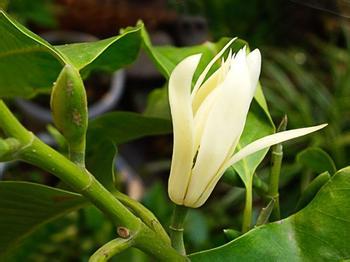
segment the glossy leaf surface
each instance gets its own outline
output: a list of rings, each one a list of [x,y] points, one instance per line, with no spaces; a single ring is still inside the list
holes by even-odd
[[[0,10],[0,33],[1,37],[0,46],[0,97],[7,97],[18,96],[29,97],[46,90],[51,87],[62,68],[65,62],[63,56],[48,43],[12,19],[4,12]]]
[[[191,261],[195,262],[198,261],[205,262],[224,261],[228,258],[232,261],[264,261],[268,262],[277,261],[341,261],[350,258],[350,247],[349,243],[350,235],[350,206],[349,202],[350,194],[350,166],[338,172],[319,192],[311,203],[305,208],[299,212],[283,220],[255,228],[246,234],[227,244],[214,249],[197,253],[190,256]]]
[[[40,226],[71,211],[78,209],[84,204],[84,200],[80,195],[42,185],[24,182],[1,181],[0,186],[0,261],[2,256],[6,255],[6,252],[15,247],[25,237],[31,233]]]
[[[0,45],[0,97],[12,97],[16,96],[25,97],[31,97],[39,93],[49,93],[53,84],[64,65],[69,63],[75,66],[85,76],[92,70],[102,70],[110,72],[114,71],[132,62],[136,59],[141,43],[141,30],[144,25],[140,24],[134,28],[128,28],[120,35],[99,41],[86,43],[74,44],[70,44],[62,46],[53,46],[41,38],[18,23],[3,11],[0,9],[0,34],[1,38]]]

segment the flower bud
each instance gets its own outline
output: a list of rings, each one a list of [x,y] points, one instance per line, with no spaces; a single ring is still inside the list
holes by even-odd
[[[168,192],[171,200],[178,205],[183,205],[194,208],[199,207],[205,203],[217,183],[227,168],[231,166],[247,156],[276,144],[314,132],[326,126],[322,125],[280,132],[256,140],[237,151],[236,148],[244,129],[250,105],[255,93],[260,73],[261,61],[261,56],[258,49],[247,54],[245,47],[234,54],[230,51],[227,57],[223,61],[221,66],[208,78],[208,73],[217,60],[223,56],[225,51],[228,50],[234,39],[233,39],[213,58],[201,73],[191,90],[193,76],[201,58],[201,54],[197,54],[187,57],[174,68],[169,79],[169,100],[173,125],[174,142],[171,168],[168,187]]]
[[[70,159],[78,163],[83,164],[84,160],[85,143],[85,139],[88,123],[88,114],[86,93],[83,82],[78,71],[72,65],[66,65],[62,70],[53,88],[50,101],[54,124],[66,139],[68,143]]]

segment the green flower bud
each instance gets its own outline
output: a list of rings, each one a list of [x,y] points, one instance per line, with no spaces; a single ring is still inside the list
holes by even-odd
[[[53,88],[50,101],[54,124],[66,139],[68,143],[70,159],[77,163],[84,165],[85,139],[88,123],[88,114],[86,93],[83,82],[78,71],[72,65],[66,65],[62,70]]]

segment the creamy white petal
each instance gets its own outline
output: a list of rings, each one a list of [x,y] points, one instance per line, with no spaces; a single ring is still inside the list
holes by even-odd
[[[196,202],[209,183],[215,176],[231,150],[231,147],[240,135],[243,130],[249,107],[252,99],[250,77],[246,61],[246,56],[244,50],[241,50],[236,56],[227,75],[225,80],[218,90],[218,96],[215,101],[215,103],[210,112],[203,133],[195,164],[193,168],[188,190],[185,199],[185,205],[190,205]]]
[[[255,49],[254,51],[248,54],[247,59],[247,63],[251,79],[251,92],[252,97],[255,95],[258,84],[258,80],[260,75],[261,61],[261,55],[259,50]],[[236,146],[239,141],[239,139],[238,139],[232,144],[230,152],[225,160],[225,161],[229,159],[233,154],[235,150]],[[242,131],[243,133],[243,128]]]
[[[205,203],[226,169],[237,162],[241,160],[245,157],[258,151],[276,144],[295,138],[300,137],[324,128],[327,124],[320,125],[312,127],[296,129],[282,132],[278,133],[268,136],[264,137],[253,142],[242,149],[229,160],[223,166],[219,171],[215,178],[211,181],[207,188],[205,189],[200,197],[200,198],[191,206],[195,208],[199,207]]]
[[[222,62],[221,66],[209,77],[198,90],[192,98],[192,106],[194,114],[196,114],[197,110],[198,110],[202,103],[211,92],[220,85],[220,83],[224,80],[226,75],[229,70],[231,62],[232,57],[231,50],[230,53],[226,60]]]
[[[257,140],[249,144],[233,155],[231,159],[228,160],[222,168],[226,170],[230,166],[241,160],[247,156],[252,154],[263,149],[279,143],[309,134],[310,133],[317,131],[328,125],[326,124],[304,128],[295,129],[281,132],[270,135]]]
[[[196,94],[196,95],[192,97],[192,105],[193,113],[196,114],[198,110],[202,103],[210,93],[211,92],[218,86],[220,76],[222,69],[220,68],[212,74],[205,82],[200,88]]]
[[[211,194],[224,172],[220,173],[218,173],[213,179],[202,193],[198,199],[197,198],[196,202],[192,203],[192,208],[197,208],[203,205],[207,200]],[[186,202],[185,203],[186,205]]]
[[[202,55],[194,55],[186,58],[178,64],[172,72],[169,81],[169,100],[172,118],[174,139],[172,160],[169,180],[168,191],[170,197],[172,201],[179,205],[183,204],[184,196],[187,188],[193,161],[193,119],[191,95],[191,85],[193,76]]]
[[[206,67],[200,75],[195,84],[192,93],[192,97],[194,96],[203,82],[206,76],[211,68],[214,64],[224,53],[231,45],[237,38],[233,38],[221,49],[219,53],[216,54],[214,58],[210,61]]]
[[[255,49],[247,55],[247,62],[251,78],[252,87],[253,87],[252,91],[255,95],[255,92],[260,74],[261,68],[261,55],[259,50],[257,49]]]
[[[214,89],[208,96],[201,105],[196,114],[194,118],[194,154],[197,151],[200,143],[209,114],[214,104],[218,94],[218,89]]]

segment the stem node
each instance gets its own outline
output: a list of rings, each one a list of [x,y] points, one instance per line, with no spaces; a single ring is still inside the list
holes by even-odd
[[[117,227],[117,232],[120,237],[124,239],[126,239],[130,237],[130,232],[128,228],[120,226],[121,227]]]

